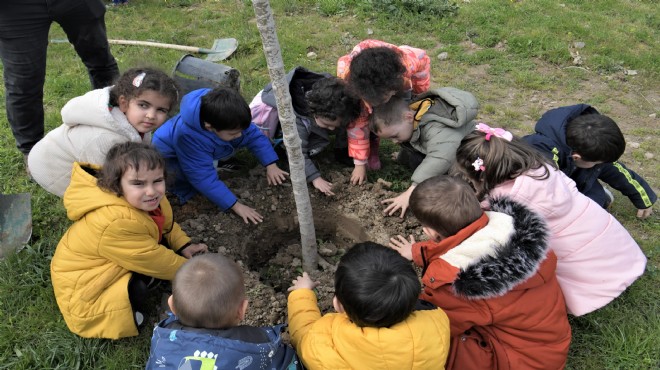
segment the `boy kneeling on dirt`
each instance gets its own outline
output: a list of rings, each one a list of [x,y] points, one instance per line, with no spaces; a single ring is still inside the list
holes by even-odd
[[[449,348],[449,322],[446,313],[427,302],[417,300],[422,286],[411,264],[396,252],[384,246],[371,242],[355,244],[341,259],[335,273],[335,294],[333,305],[337,313],[331,313],[321,316],[313,288],[317,286],[306,273],[294,280],[288,300],[288,318],[291,341],[307,369],[443,369]]]
[[[244,318],[248,304],[246,297],[242,272],[236,263],[221,255],[213,253],[193,257],[178,270],[175,276],[172,293],[168,300],[168,304],[173,314],[158,324],[153,333],[150,354],[146,369],[191,369],[195,368],[222,369],[303,369],[293,348],[282,343],[281,332],[285,325],[269,327],[255,327],[239,324]]]
[[[394,198],[383,200],[383,204],[390,204],[384,209],[384,213],[391,216],[400,209],[402,219],[408,207],[410,196],[416,185],[425,180],[434,176],[446,174],[455,161],[456,151],[462,139],[475,128],[475,119],[479,106],[478,101],[471,93],[451,87],[445,87],[430,90],[417,96],[412,103],[395,95],[385,104],[374,108],[370,124],[370,130],[382,139],[390,139],[396,144],[400,144],[400,149],[396,161],[414,170],[411,180],[412,184],[405,192]]]
[[[213,90],[207,89],[195,90],[185,95],[182,100],[180,113],[169,120],[159,128],[153,137],[152,143],[161,153],[166,161],[168,176],[168,190],[177,196],[180,204],[184,204],[199,192],[209,199],[224,211],[231,209],[247,223],[251,222],[255,224],[263,221],[263,217],[254,209],[239,202],[236,197],[218,177],[214,161],[227,161],[233,157],[238,149],[246,147],[252,152],[266,169],[266,177],[270,185],[278,185],[285,181],[288,173],[281,170],[276,163],[278,157],[269,141],[251,121],[251,113],[247,103],[235,89],[221,87]]]

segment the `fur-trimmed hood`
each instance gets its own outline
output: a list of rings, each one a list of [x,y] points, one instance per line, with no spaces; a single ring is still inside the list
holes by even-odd
[[[445,284],[451,284],[455,294],[470,299],[485,299],[501,296],[512,290],[525,289],[538,284],[543,284],[543,277],[536,282],[530,279],[538,270],[548,251],[548,231],[545,221],[538,215],[523,205],[507,198],[503,197],[491,201],[491,212],[486,212],[487,223],[484,227],[475,226],[482,218],[455,235],[440,242],[425,242],[415,246],[413,252],[416,262],[421,257],[424,266],[428,266],[424,273],[423,280],[425,285],[432,289],[436,289]]]

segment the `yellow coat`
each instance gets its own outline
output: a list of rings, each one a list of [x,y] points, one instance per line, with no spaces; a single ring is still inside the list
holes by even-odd
[[[159,205],[165,217],[163,236],[174,250],[169,249],[158,243],[158,227],[148,213],[132,207],[122,198],[100,189],[96,184],[96,179],[89,171],[94,172],[99,166],[74,163],[71,182],[64,195],[64,204],[69,218],[75,222],[67,231],[59,242],[51,263],[51,278],[57,303],[70,330],[83,337],[97,337],[114,339],[138,335],[127,290],[132,271],[164,280],[173,280],[176,271],[187,259],[174,253],[191,240],[173,220],[172,209],[165,196]]]
[[[321,317],[314,292],[308,289],[299,289],[290,293],[288,300],[288,315],[291,340],[306,368],[312,370],[323,369],[334,370],[353,369],[432,370],[443,369],[448,355],[450,339],[449,319],[441,309],[416,311],[405,321],[388,328],[361,328],[352,323],[345,313],[330,313]]]

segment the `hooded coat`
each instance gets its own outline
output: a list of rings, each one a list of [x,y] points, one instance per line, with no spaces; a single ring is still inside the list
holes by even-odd
[[[73,162],[81,162],[102,165],[109,150],[113,145],[123,142],[150,142],[151,134],[147,133],[142,138],[137,130],[130,124],[122,111],[117,107],[110,107],[109,103],[112,86],[101,89],[93,90],[81,96],[72,99],[62,108],[61,113],[63,124],[51,131],[32,148],[28,157],[28,165],[31,175],[37,183],[50,193],[62,197],[70,181]]]
[[[63,197],[68,218],[75,222],[60,239],[51,262],[51,277],[56,300],[68,328],[74,333],[83,337],[97,337],[114,339],[138,335],[128,294],[128,284],[133,272],[165,280],[172,280],[177,270],[187,259],[175,253],[191,240],[173,220],[172,209],[166,198],[162,198],[160,208],[165,218],[162,235],[172,249],[159,244],[159,228],[147,212],[137,209],[115,194],[104,191],[97,186],[94,174],[98,166],[74,163],[71,184]]]
[[[364,49],[376,47],[385,47],[393,49],[399,53],[406,70],[403,76],[404,84],[403,90],[408,93],[419,94],[428,90],[430,86],[430,77],[431,61],[425,50],[406,45],[398,46],[378,40],[368,39],[362,41],[355,46],[350,53],[339,58],[337,64],[337,76],[342,79],[347,80],[350,73],[350,65],[354,57]],[[361,115],[355,120],[349,123],[347,128],[349,156],[353,158],[356,165],[366,165],[371,150],[370,145],[369,119],[372,111],[371,107],[363,101]]]
[[[445,87],[431,90],[416,97],[415,101],[427,99],[432,99],[433,104],[425,114],[423,114],[416,128],[414,129],[409,143],[416,150],[425,155],[424,159],[414,172],[412,176],[413,183],[417,184],[433,176],[445,174],[455,161],[456,152],[461,141],[469,132],[473,131],[476,124],[475,120],[479,106],[477,99],[471,93],[451,87]]]
[[[352,322],[345,313],[331,313],[321,316],[314,291],[307,289],[297,289],[290,293],[288,299],[288,311],[289,331],[292,343],[307,369],[313,370],[386,369],[408,370],[443,369],[445,364],[449,347],[449,322],[445,313],[439,309],[414,311],[406,320],[387,328],[359,327]]]
[[[282,342],[281,332],[284,326],[262,327],[239,326],[226,329],[210,329],[183,327],[175,316],[170,316],[158,324],[154,329],[151,344],[150,356],[146,366],[146,370],[213,369],[230,369],[253,370],[265,369],[282,370],[290,370],[303,369],[294,349]]]
[[[321,176],[320,172],[311,160],[311,156],[322,151],[330,142],[329,135],[329,131],[318,126],[315,122],[313,117],[309,115],[308,107],[306,102],[305,93],[311,90],[312,85],[319,80],[331,76],[328,74],[321,74],[310,71],[302,67],[296,67],[285,76],[287,80],[291,97],[292,105],[294,109],[296,129],[301,140],[301,147],[303,155],[305,159],[305,169],[306,181],[310,182]],[[256,121],[255,112],[263,110],[263,105],[268,106],[274,114],[277,124],[275,126],[279,125],[279,118],[277,118],[277,109],[274,91],[271,82],[257,95],[261,100],[255,98],[250,105],[253,115],[253,120],[257,126],[261,126]],[[268,136],[270,133],[263,133]]]
[[[241,137],[228,141],[221,140],[215,133],[205,129],[200,119],[201,98],[208,93],[211,89],[198,89],[187,94],[182,98],[180,113],[166,122],[154,133],[153,144],[164,157],[167,164],[168,175],[175,177],[177,181],[174,187],[168,187],[168,191],[176,195],[183,204],[199,192],[214,203],[224,211],[229,210],[237,201],[236,197],[218,177],[217,171],[214,165],[214,161],[227,159],[232,157],[238,149],[246,147],[252,152],[263,166],[267,166],[277,161],[278,157],[266,136],[262,135],[257,127],[252,123],[243,131]]]
[[[446,312],[451,324],[451,349],[447,364],[447,369],[560,369],[565,366],[571,335],[563,296],[555,276],[556,257],[548,249],[547,241],[548,231],[542,218],[522,205],[505,198],[491,201],[491,210],[457,233],[439,242],[430,241],[413,244],[413,261],[424,269],[422,279],[424,286],[421,298],[435,304]]]
[[[609,201],[599,188],[598,179],[624,194],[639,209],[645,209],[650,207],[657,201],[657,196],[643,178],[620,162],[604,163],[598,164],[591,168],[577,168],[572,157],[573,151],[566,142],[566,125],[572,119],[585,114],[599,114],[597,110],[587,104],[579,104],[554,109],[547,112],[540,118],[535,127],[536,133],[522,137],[525,141],[538,149],[557,164],[561,171],[574,180],[579,191],[591,198],[601,206],[605,206]]]
[[[577,316],[586,314],[604,306],[618,296],[644,272],[646,264],[646,257],[635,241],[623,226],[608,212],[577,190],[574,182],[560,171],[550,168],[548,177],[543,179],[543,169],[539,169],[528,171],[512,180],[500,184],[490,191],[489,197],[494,198],[506,196],[522,204],[527,205],[546,220],[550,231],[549,238],[549,247],[557,256],[557,278],[564,294],[568,312]]]

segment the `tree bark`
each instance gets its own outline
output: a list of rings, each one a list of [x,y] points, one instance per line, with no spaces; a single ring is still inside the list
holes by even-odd
[[[318,255],[313,217],[304,168],[304,159],[301,148],[301,142],[295,126],[295,116],[293,108],[280,48],[269,0],[252,0],[257,26],[260,33],[270,76],[275,94],[279,118],[284,137],[284,142],[287,152],[291,179],[297,211],[301,236],[303,270],[309,272],[318,270]]]

